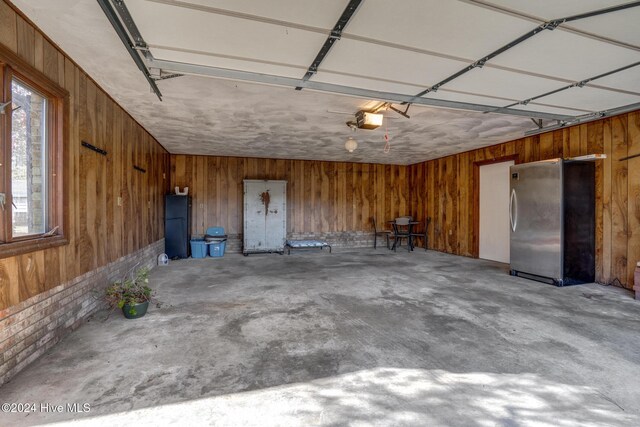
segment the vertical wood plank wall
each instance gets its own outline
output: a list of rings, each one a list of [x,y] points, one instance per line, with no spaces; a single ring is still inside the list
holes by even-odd
[[[192,197],[192,235],[203,235],[208,226],[223,226],[228,235],[242,234],[243,224],[243,179],[264,179],[287,180],[287,223],[288,233],[313,233],[372,230],[371,217],[375,216],[379,223],[408,213],[410,209],[408,170],[407,166],[334,162],[203,156],[171,155],[171,188],[189,186],[189,193]]]
[[[163,237],[163,195],[169,186],[189,186],[193,201],[192,233],[201,235],[208,225],[221,225],[231,234],[242,234],[242,179],[284,179],[288,181],[288,232],[332,232],[371,230],[370,216],[375,216],[380,222],[409,213],[419,220],[432,217],[429,232],[431,249],[474,257],[478,242],[475,219],[478,195],[474,193],[476,163],[514,155],[517,163],[603,152],[609,157],[597,165],[597,280],[606,284],[618,279],[627,288],[632,288],[635,263],[640,259],[640,157],[624,161],[619,159],[640,153],[640,111],[409,166],[309,161],[176,155],[171,156],[70,59],[4,1],[0,0],[0,42],[69,91],[70,95],[69,139],[66,143],[67,186],[69,190],[69,245],[0,260],[0,311],[8,307],[153,243]],[[106,158],[80,146],[83,139],[110,152]],[[144,174],[133,169],[134,164],[147,170]],[[119,195],[124,203],[117,206]]]
[[[73,62],[60,51],[33,26],[14,11],[4,0],[0,0],[0,42],[70,92],[69,138],[65,143],[65,184],[69,190],[67,245],[0,260],[0,315],[2,310],[153,243],[164,237],[163,198],[167,188],[168,179],[163,179],[163,174],[168,174],[168,154],[152,137],[104,92]],[[108,151],[108,156],[103,156],[80,146],[82,139]],[[134,164],[147,170],[144,174],[133,169]],[[117,196],[122,197],[122,206],[117,206]]]
[[[412,195],[411,214],[420,221],[430,216],[432,220],[429,228],[430,248],[449,253],[477,257],[478,231],[474,226],[479,194],[473,194],[478,177],[473,173],[478,163],[488,160],[513,157],[517,163],[529,162],[559,157],[569,157],[597,153],[606,153],[607,159],[596,164],[596,280],[602,283],[612,283],[617,278],[624,287],[631,289],[636,262],[640,261],[640,157],[621,161],[625,157],[640,154],[640,111],[629,113],[547,133],[409,166],[409,178]]]

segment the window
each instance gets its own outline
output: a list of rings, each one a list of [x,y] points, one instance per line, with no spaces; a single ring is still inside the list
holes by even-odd
[[[14,78],[11,83],[12,101],[11,156],[12,232],[13,237],[27,236],[46,233],[52,224],[48,224],[46,213],[47,194],[46,190],[48,181],[47,170],[47,145],[48,140],[47,123],[47,99],[41,94]]]
[[[20,59],[0,46],[0,81],[2,87],[0,102],[0,133],[1,139],[0,150],[0,258],[42,249],[67,243],[64,234],[64,185],[63,152],[64,118],[68,97],[66,91]]]

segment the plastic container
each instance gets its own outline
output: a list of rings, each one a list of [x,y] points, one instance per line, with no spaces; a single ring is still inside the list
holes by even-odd
[[[221,242],[215,243],[210,243],[208,244],[209,248],[209,255],[212,257],[221,257],[223,256],[225,251],[226,244],[225,240]]]
[[[192,240],[190,241],[191,247],[191,254],[192,258],[203,258],[207,256],[207,245],[204,240]]]
[[[212,257],[222,257],[224,254],[226,246],[226,241],[227,237],[223,227],[210,227],[206,229],[205,239],[209,247],[209,255]]]
[[[163,253],[158,256],[158,266],[164,266],[168,265],[169,261],[168,257],[167,255]]]
[[[223,227],[208,227],[206,231],[206,235],[213,236],[218,236],[222,238],[226,238],[225,232]]]

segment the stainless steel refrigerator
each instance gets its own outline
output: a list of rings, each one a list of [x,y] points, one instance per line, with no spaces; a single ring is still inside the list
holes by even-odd
[[[595,281],[595,163],[590,161],[567,161],[559,159],[528,163],[511,166],[510,205],[510,264],[511,274],[555,284],[559,286],[591,282]]]

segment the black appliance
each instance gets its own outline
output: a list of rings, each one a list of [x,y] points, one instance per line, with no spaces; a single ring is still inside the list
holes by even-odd
[[[184,258],[189,257],[190,225],[190,216],[191,200],[189,196],[175,195],[165,195],[165,252],[169,259]]]

